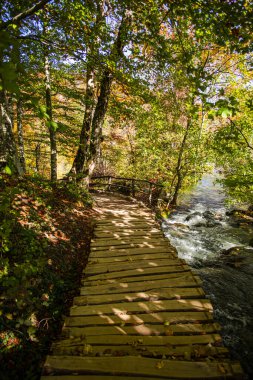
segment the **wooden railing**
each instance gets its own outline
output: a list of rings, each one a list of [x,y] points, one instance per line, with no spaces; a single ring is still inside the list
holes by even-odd
[[[159,201],[163,194],[164,187],[160,184],[155,183],[147,180],[141,180],[133,178],[129,178],[109,176],[92,176],[89,186],[90,191],[95,190],[100,190],[104,191],[115,192],[125,195],[134,197],[134,198],[143,202],[149,206],[156,206],[159,202]]]

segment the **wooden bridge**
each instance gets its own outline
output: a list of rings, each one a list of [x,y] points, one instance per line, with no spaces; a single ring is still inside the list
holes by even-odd
[[[219,325],[213,321],[212,306],[201,287],[201,280],[193,274],[189,266],[182,260],[177,257],[176,251],[162,234],[149,209],[116,196],[98,195],[95,198],[101,216],[95,229],[95,235],[92,241],[89,262],[83,274],[80,296],[76,297],[70,312],[70,316],[66,318],[61,337],[52,347],[51,353],[47,358],[41,380],[107,380],[209,379],[243,379],[243,373],[239,363],[230,360],[228,351],[222,344]]]

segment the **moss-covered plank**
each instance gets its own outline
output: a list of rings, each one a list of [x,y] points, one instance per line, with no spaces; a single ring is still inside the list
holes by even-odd
[[[128,282],[112,279],[113,280],[108,279],[108,284],[104,284],[100,285],[98,282],[97,286],[88,286],[80,288],[80,294],[83,295],[101,294],[105,294],[112,293],[110,294],[124,293],[129,292],[129,293],[142,291],[146,291],[154,289],[171,288],[175,288],[183,287],[181,288],[194,287],[199,287],[202,283],[200,279],[196,276],[191,275],[178,274],[176,278],[168,278],[160,280],[156,280],[133,282]]]
[[[99,305],[78,306],[76,305],[72,306],[70,310],[70,316],[101,315],[101,314],[108,315],[114,314],[121,315],[126,315],[129,313],[149,313],[161,311],[180,311],[178,312],[187,311],[212,311],[212,305],[208,299],[182,299],[178,300],[172,300],[152,301],[136,302]]]
[[[48,356],[45,365],[45,372],[61,373],[70,372],[93,374],[124,375],[134,376],[138,375],[150,377],[181,379],[225,379],[231,379],[236,375],[243,374],[238,365],[234,366],[224,361],[219,363],[208,361],[181,361],[164,359],[164,360],[132,356],[118,357],[102,357],[58,356]]]
[[[181,313],[177,312],[161,312],[146,314],[142,313],[137,315],[138,314],[132,314],[123,317],[116,315],[105,316],[107,315],[93,316],[71,316],[66,318],[64,325],[67,326],[79,327],[84,326],[93,326],[114,325],[121,326],[123,322],[125,326],[130,325],[152,324],[156,324],[160,323],[169,325],[174,324],[181,323],[210,323],[213,319],[213,314],[210,312],[195,311],[193,312],[185,312],[185,311]]]
[[[204,297],[204,292],[202,288],[179,288],[173,289],[169,288],[167,289],[157,289],[156,291],[152,291],[133,293],[127,293],[99,295],[82,296],[78,296],[74,298],[73,305],[80,305],[106,304],[120,302],[148,301],[161,300],[177,299],[198,298]]]

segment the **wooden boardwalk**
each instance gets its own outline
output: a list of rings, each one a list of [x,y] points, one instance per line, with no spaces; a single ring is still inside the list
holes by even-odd
[[[44,367],[43,380],[111,380],[200,379],[242,379],[243,375],[240,365],[230,360],[227,349],[223,347],[219,333],[219,325],[213,321],[211,304],[203,292],[200,279],[192,273],[190,267],[182,260],[177,257],[176,251],[163,235],[148,209],[119,197],[100,195],[95,197],[101,216],[96,227],[88,264],[84,271],[80,296],[76,297],[64,325],[61,339],[52,345],[52,353],[48,356]]]

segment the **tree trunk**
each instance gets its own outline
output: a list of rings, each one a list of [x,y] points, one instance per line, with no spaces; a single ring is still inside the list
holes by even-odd
[[[109,98],[111,90],[111,86],[113,78],[113,76],[110,70],[105,70],[101,83],[100,93],[92,122],[92,126],[90,142],[89,147],[89,157],[87,161],[86,160],[86,165],[84,169],[84,181],[87,185],[89,183],[89,179],[93,172],[95,165],[96,159],[98,155],[101,141],[102,133],[102,128],[107,109],[108,105]]]
[[[72,167],[71,172],[78,177],[82,174],[84,169],[84,165],[88,158],[89,145],[91,129],[93,113],[94,109],[95,93],[95,74],[94,69],[89,68],[91,69],[87,69],[86,81],[86,85],[85,112],[81,131],[79,145],[78,150],[73,163]]]
[[[181,189],[183,181],[182,166],[182,161],[186,143],[191,123],[190,122],[188,119],[186,129],[184,134],[183,139],[181,144],[177,162],[175,177],[176,181],[173,194],[172,199],[169,204],[171,206],[176,206],[180,189]]]
[[[51,87],[50,66],[49,58],[47,52],[45,52],[45,62],[44,66],[45,74],[46,101],[46,105],[47,123],[49,128],[50,140],[50,153],[51,181],[56,183],[57,179],[57,147],[56,132],[52,122],[53,122],[52,111]]]
[[[19,98],[17,102],[17,120],[18,140],[18,145],[19,157],[20,165],[24,174],[26,171],[26,167],[25,154],[24,147],[23,128],[23,124],[22,119],[23,115],[22,100]]]
[[[41,147],[40,143],[37,143],[35,150],[35,159],[36,171],[39,175],[40,171],[40,165],[41,151]]]
[[[0,132],[2,136],[1,153],[0,151],[1,161],[1,167],[9,166],[11,170],[13,170],[19,175],[24,175],[23,170],[20,164],[17,149],[15,140],[13,132],[13,120],[8,97],[6,91],[2,90],[0,96],[0,103],[1,125]]]

